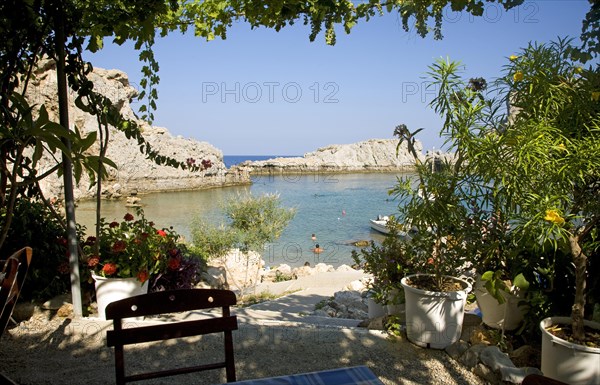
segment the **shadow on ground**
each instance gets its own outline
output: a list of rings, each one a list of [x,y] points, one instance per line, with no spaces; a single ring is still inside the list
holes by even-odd
[[[365,364],[386,384],[484,384],[481,380],[450,359],[444,352],[419,348],[402,339],[390,340],[380,332],[308,324],[274,325],[251,323],[241,320],[239,329],[234,335],[237,380],[283,375]],[[114,384],[114,357],[112,348],[106,348],[106,332],[111,326],[109,322],[81,319],[64,319],[48,317],[24,322],[5,333],[0,342],[0,370],[20,384]],[[223,357],[220,336],[204,336],[144,345],[126,350],[126,361],[129,369],[170,367]],[[145,384],[218,384],[225,380],[224,373],[212,371],[143,382]]]

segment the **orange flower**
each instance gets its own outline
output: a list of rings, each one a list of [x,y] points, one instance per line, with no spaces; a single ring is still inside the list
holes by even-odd
[[[117,272],[117,268],[116,264],[112,263],[107,263],[103,266],[102,271],[105,275],[112,275],[116,273]]]
[[[157,234],[162,237],[166,237],[167,235],[167,233],[163,230],[157,230]]]
[[[99,257],[96,255],[94,255],[89,258],[87,262],[89,267],[93,267],[92,268],[98,265],[100,261]]]
[[[144,283],[149,277],[148,271],[146,270],[142,270],[137,274],[137,278],[140,282]]]

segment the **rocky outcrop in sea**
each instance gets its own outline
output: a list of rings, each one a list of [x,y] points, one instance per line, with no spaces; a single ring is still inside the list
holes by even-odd
[[[109,168],[108,175],[102,186],[103,197],[118,198],[141,193],[182,190],[191,190],[251,183],[249,174],[317,173],[386,172],[413,171],[414,160],[405,143],[398,147],[398,139],[373,139],[351,144],[335,144],[320,148],[301,157],[283,157],[262,161],[246,162],[228,169],[223,162],[223,153],[209,143],[172,135],[167,128],[153,126],[136,117],[131,104],[137,94],[136,90],[129,82],[127,74],[121,71],[95,68],[89,76],[96,90],[110,99],[124,117],[136,121],[149,144],[161,154],[182,161],[194,159],[197,165],[204,160],[210,161],[211,167],[203,171],[195,172],[157,165],[142,154],[136,141],[128,140],[122,132],[111,127],[107,157],[119,166],[117,170]],[[51,121],[58,121],[58,110],[55,63],[51,60],[43,60],[28,87],[27,98],[31,105],[45,105]],[[96,118],[75,107],[75,96],[72,91],[69,95],[70,106],[69,115],[70,124],[84,134],[98,130]],[[53,174],[39,183],[46,197],[63,197],[63,178]],[[84,172],[80,181],[74,187],[75,199],[93,198],[97,191]],[[40,162],[39,175],[56,165],[54,159],[48,157]],[[421,160],[433,157],[440,159],[448,155],[439,152],[421,155]],[[90,149],[90,154],[98,155],[99,147],[97,143]],[[416,150],[422,154],[422,144],[417,141]]]
[[[146,140],[161,154],[182,161],[192,158],[198,164],[203,160],[209,160],[212,166],[204,171],[196,172],[157,165],[140,152],[136,141],[127,139],[121,131],[111,127],[109,147],[106,156],[119,166],[117,170],[109,169],[108,179],[103,182],[102,190],[105,197],[116,198],[137,193],[177,190],[189,190],[251,183],[248,172],[240,168],[229,170],[224,165],[222,152],[209,143],[171,135],[166,128],[153,126],[135,116],[131,104],[138,91],[130,85],[127,74],[121,71],[95,68],[89,77],[94,84],[94,89],[107,96],[126,118],[135,120],[140,127]],[[58,121],[58,110],[55,61],[44,60],[36,72],[34,78],[28,88],[27,97],[30,104],[45,104],[51,121]],[[76,126],[83,134],[98,130],[96,118],[75,107],[75,95],[71,92],[69,96],[70,105],[69,118],[71,126]],[[42,180],[41,187],[47,197],[63,197],[63,180],[55,174]],[[92,198],[96,191],[95,186],[90,187],[89,178],[84,174],[74,190],[76,199]],[[42,160],[41,171],[49,169],[55,164],[53,159]],[[95,144],[89,151],[93,154],[98,154],[99,145]]]
[[[252,174],[300,173],[354,172],[387,172],[410,171],[414,169],[414,158],[409,153],[405,143],[400,146],[397,151],[398,139],[371,139],[365,141],[349,144],[335,144],[320,148],[313,152],[307,153],[302,157],[281,157],[262,161],[244,162],[238,167],[249,169]],[[417,150],[422,153],[422,144],[417,141]],[[422,160],[426,159],[424,154]]]

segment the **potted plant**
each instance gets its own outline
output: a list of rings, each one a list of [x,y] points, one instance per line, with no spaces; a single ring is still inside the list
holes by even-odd
[[[483,199],[487,208],[479,205],[473,209],[472,214],[468,219],[464,226],[475,226],[474,230],[481,232],[481,237],[472,239],[472,252],[475,269],[477,274],[474,286],[474,291],[477,303],[482,316],[483,323],[492,328],[504,331],[511,331],[517,329],[521,324],[528,308],[526,302],[526,294],[530,284],[523,272],[530,269],[526,262],[531,258],[527,245],[529,240],[519,239],[512,230],[506,215],[499,207],[500,194],[496,194],[492,199]]]
[[[380,246],[372,240],[368,247],[363,248],[359,251],[353,250],[352,257],[355,263],[367,273],[372,274],[372,279],[367,284],[368,292],[367,303],[369,307],[369,317],[374,318],[383,315],[397,315],[402,312],[403,294],[401,288],[400,281],[406,270],[410,268],[409,262],[403,255],[402,239],[398,233],[400,227],[393,216],[388,221],[389,232]]]
[[[151,277],[161,272],[178,269],[181,264],[181,253],[177,245],[178,235],[171,229],[156,229],[154,224],[145,218],[142,210],[138,208],[137,213],[138,219],[128,212],[120,223],[115,221],[107,223],[102,219],[100,238],[88,237],[83,244],[86,265],[94,282],[98,309],[98,314],[101,319],[105,318],[104,310],[108,303],[130,296],[146,293],[148,289],[148,284]]]
[[[502,84],[507,88],[514,111],[504,133],[497,138],[497,146],[503,149],[501,159],[501,178],[506,181],[510,196],[519,209],[514,211],[512,220],[519,232],[527,237],[537,237],[540,247],[570,253],[575,279],[571,317],[552,317],[541,321],[542,341],[542,370],[545,375],[571,384],[600,383],[600,344],[598,340],[600,325],[586,320],[586,287],[588,279],[589,257],[598,255],[600,222],[600,159],[597,154],[600,150],[600,74],[598,64],[586,68],[571,58],[572,47],[568,41],[560,40],[546,45],[530,45],[519,54],[512,57]],[[556,270],[564,269],[569,266],[556,266]]]
[[[445,119],[442,131],[456,156],[453,166],[458,176],[451,187],[455,194],[476,199],[499,196],[503,197],[502,212],[515,239],[526,240],[531,248],[539,250],[539,256],[529,255],[528,268],[539,270],[528,278],[538,279],[545,274],[542,267],[546,266],[558,274],[573,267],[575,280],[571,318],[546,318],[541,324],[542,338],[542,370],[545,375],[572,384],[600,382],[600,352],[597,335],[600,325],[585,320],[587,272],[590,256],[598,256],[600,221],[600,141],[600,76],[598,64],[585,68],[571,58],[573,48],[566,39],[548,44],[531,44],[518,55],[512,55],[490,98],[482,93],[485,81],[473,77],[466,85],[459,75],[460,63],[439,61],[433,67],[434,82],[441,88],[432,105]],[[464,200],[448,201],[447,197],[432,190],[436,200],[441,197],[446,204],[437,211],[447,217],[444,209],[457,210],[457,205],[469,210]],[[543,257],[566,251],[572,256],[570,265],[554,265]],[[465,249],[478,243],[466,238],[462,227],[454,229]],[[492,274],[489,285],[497,284],[501,277]],[[413,134],[404,129],[402,138],[411,140]],[[472,262],[477,262],[480,257],[477,253],[469,253]]]
[[[400,178],[392,192],[399,201],[399,222],[411,225],[413,232],[410,238],[405,241],[403,250],[412,266],[412,271],[418,273],[403,277],[401,281],[406,301],[406,330],[408,339],[419,346],[442,349],[458,340],[462,332],[462,325],[467,295],[473,287],[467,280],[458,277],[467,260],[470,232],[461,230],[469,214],[468,207],[464,204],[465,190],[471,190],[470,181],[465,179],[462,154],[458,151],[456,158],[451,161],[440,161],[436,159],[423,160],[416,150],[416,132],[411,133],[404,124],[396,127],[394,134],[400,138],[400,144],[405,141],[415,160],[417,175]]]

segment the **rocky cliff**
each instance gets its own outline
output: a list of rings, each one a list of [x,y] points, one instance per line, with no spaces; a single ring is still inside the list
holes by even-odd
[[[126,118],[135,119],[142,128],[144,137],[160,154],[184,161],[189,158],[195,159],[198,163],[203,160],[210,160],[212,166],[205,171],[194,172],[157,165],[140,153],[137,142],[127,139],[123,133],[113,128],[110,131],[110,140],[107,157],[117,164],[118,170],[110,169],[108,179],[103,182],[103,194],[107,197],[118,197],[136,192],[140,193],[173,190],[197,189],[249,183],[250,179],[246,170],[242,169],[227,170],[223,162],[223,153],[208,143],[180,137],[173,137],[166,128],[150,126],[147,122],[137,119],[130,104],[137,92],[130,84],[126,73],[116,70],[106,70],[97,68],[89,75],[94,84],[94,89],[108,97]],[[27,97],[31,105],[45,103],[51,120],[58,121],[58,113],[55,62],[46,59],[41,65],[28,89]],[[97,130],[96,118],[76,108],[74,104],[75,94],[69,93],[70,104],[69,115],[70,124],[85,133]],[[42,189],[47,197],[62,196],[63,186],[62,179],[54,175],[42,181]],[[75,198],[80,199],[95,196],[95,187],[89,188],[89,181],[85,174],[75,188]],[[51,159],[47,159],[45,169],[49,169],[54,164]],[[91,150],[97,154],[99,146],[95,145]]]
[[[339,172],[382,172],[412,170],[414,166],[414,158],[409,154],[405,142],[399,149],[396,155],[397,139],[372,139],[352,144],[330,145],[306,154],[302,157],[278,158],[263,161],[245,162],[241,166],[249,169],[253,174],[276,173],[292,173]],[[417,150],[422,153],[422,144],[417,141]]]

